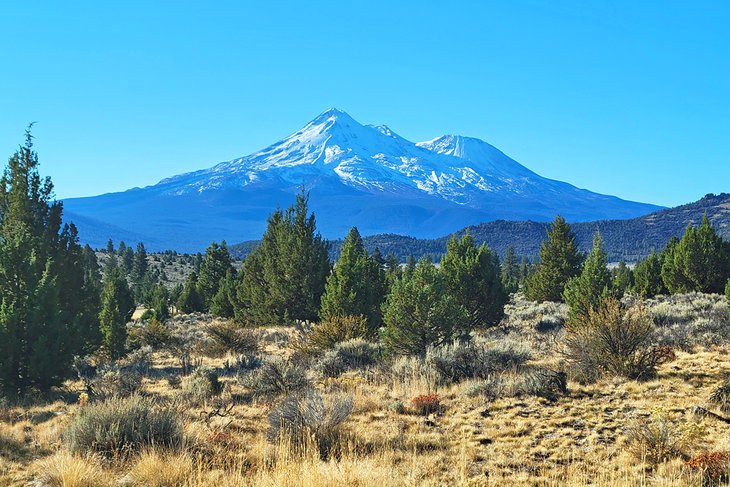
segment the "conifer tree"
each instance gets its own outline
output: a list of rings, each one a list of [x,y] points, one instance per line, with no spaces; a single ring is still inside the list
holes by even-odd
[[[520,269],[515,252],[514,247],[509,246],[506,251],[501,267],[501,279],[502,285],[507,293],[513,293],[518,290],[520,281]]]
[[[600,233],[596,232],[593,241],[593,246],[585,261],[581,274],[570,279],[564,288],[564,301],[569,307],[568,315],[571,320],[587,315],[590,310],[595,309],[604,297],[608,296],[611,279],[610,273],[607,268],[607,258]]]
[[[389,290],[395,281],[401,277],[402,271],[399,260],[395,254],[389,253],[386,258],[385,267],[386,281]]]
[[[111,269],[117,267],[118,263],[118,259],[117,258],[116,253],[112,239],[108,239],[105,251],[106,257],[104,268],[104,275],[111,271]]]
[[[693,291],[709,293],[723,293],[724,285],[730,275],[730,244],[722,240],[705,214],[699,227],[695,228],[689,223],[681,240],[672,239],[663,252],[662,277],[668,290],[673,294]]]
[[[131,273],[131,281],[137,286],[141,285],[149,269],[149,264],[147,258],[147,253],[143,242],[139,242],[136,251],[134,254]]]
[[[447,291],[451,296],[468,314],[468,328],[492,326],[500,321],[504,314],[504,306],[508,300],[508,296],[501,282],[498,258],[484,243],[478,248],[468,232],[459,240],[453,235],[448,243],[446,253],[441,260],[440,269],[443,276]]]
[[[547,301],[560,301],[566,284],[570,278],[577,276],[580,272],[582,257],[575,241],[575,236],[567,223],[561,216],[557,216],[548,230],[547,239],[542,242],[540,252],[540,261],[534,274],[528,278],[527,297],[532,300],[540,302]]]
[[[152,313],[152,318],[163,324],[170,316],[170,293],[164,285],[158,283],[151,288],[147,304]]]
[[[134,299],[124,276],[118,267],[113,267],[105,277],[101,298],[101,310],[99,316],[100,326],[104,347],[112,360],[116,360],[125,354],[125,345],[127,334],[126,324],[130,321],[135,309]]]
[[[196,273],[192,272],[187,278],[184,285],[181,293],[176,302],[178,311],[188,314],[191,313],[204,311],[204,306],[200,297],[197,284],[198,278]]]
[[[386,285],[385,276],[380,263],[377,259],[368,255],[357,228],[352,228],[349,232],[343,243],[340,256],[326,282],[325,291],[322,297],[320,316],[323,320],[347,316],[364,316],[367,320],[369,330],[376,330],[381,325],[381,306],[385,298]]]
[[[226,318],[232,318],[235,316],[236,302],[236,283],[233,268],[231,267],[219,284],[217,292],[213,297],[210,304],[210,312],[216,316]]]
[[[381,335],[386,350],[393,355],[423,354],[429,346],[443,345],[468,336],[470,329],[466,310],[456,302],[448,291],[443,274],[427,259],[422,259],[416,266],[412,273],[404,273],[403,277],[396,281],[384,305],[384,325]]]
[[[619,299],[624,296],[629,289],[633,287],[633,280],[634,278],[632,270],[626,265],[625,261],[621,260],[618,265],[611,270],[611,292],[613,296]]]
[[[61,299],[61,285],[72,285],[78,293],[88,292],[83,287],[83,263],[80,259],[81,252],[75,240],[75,229],[68,227],[61,231],[62,204],[53,201],[53,186],[49,178],[41,178],[38,171],[38,157],[34,150],[29,127],[24,145],[11,157],[0,181],[0,392],[22,395],[32,388],[46,390],[59,383],[69,375],[72,355],[81,346],[75,335],[78,323],[70,321],[74,316],[72,306],[78,305]],[[67,276],[59,275],[66,269],[73,271]],[[76,298],[83,301],[87,297],[84,293]]]
[[[297,195],[295,204],[284,212],[277,210],[269,217],[266,231],[258,248],[246,257],[237,288],[237,299],[239,308],[236,314],[237,320],[246,324],[262,325],[271,324],[284,324],[294,319],[313,320],[317,318],[325,283],[330,270],[328,255],[328,245],[316,231],[315,216],[308,213],[308,195],[302,192]]]
[[[729,310],[730,312],[730,279],[729,279],[726,284],[725,289],[725,295]]]
[[[651,254],[645,259],[637,263],[634,270],[634,276],[633,291],[643,298],[652,298],[658,295],[667,292],[662,279],[662,264],[660,255],[652,250]]]
[[[232,260],[225,241],[220,244],[214,242],[207,248],[201,264],[198,279],[198,293],[205,309],[209,309],[213,298],[218,292],[221,281],[226,278],[226,275],[233,270]]]

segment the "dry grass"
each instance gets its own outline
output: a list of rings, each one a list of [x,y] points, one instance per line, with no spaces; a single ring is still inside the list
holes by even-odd
[[[295,455],[285,442],[267,442],[267,417],[278,402],[256,400],[235,376],[221,376],[224,386],[221,396],[196,405],[179,400],[180,390],[171,388],[166,377],[177,372],[178,358],[167,352],[155,352],[152,373],[143,379],[142,393],[179,410],[185,422],[185,443],[175,451],[148,449],[124,459],[110,460],[70,455],[61,441],[62,433],[81,408],[78,404],[60,402],[31,404],[0,410],[0,485],[119,486],[378,486],[499,486],[503,485],[562,486],[604,485],[609,486],[702,486],[703,473],[689,466],[687,459],[708,452],[730,451],[727,424],[711,416],[695,417],[690,412],[698,404],[722,415],[726,414],[709,403],[711,394],[730,372],[725,342],[678,352],[676,360],[659,366],[656,378],[643,382],[608,378],[591,385],[568,384],[569,393],[550,400],[532,396],[500,397],[492,401],[466,394],[474,381],[443,385],[428,369],[402,358],[392,369],[351,370],[333,379],[309,374],[315,390],[328,397],[344,393],[353,397],[353,411],[344,423],[335,455],[323,458],[314,442]],[[537,312],[524,302],[513,303],[505,328],[490,331],[485,340],[496,341],[508,336],[533,344],[534,356],[529,365],[557,365],[555,347],[561,340],[561,329],[537,330],[545,321],[558,322],[562,307],[544,304]],[[635,457],[628,439],[628,426],[652,419],[658,412],[680,431],[700,432],[682,446],[680,455],[652,466],[646,458]],[[288,358],[290,330],[267,331],[263,346],[269,355]],[[437,393],[441,407],[420,417],[411,410],[411,398]],[[204,357],[194,353],[193,359],[208,367],[221,368],[230,357]],[[65,388],[81,392],[82,384],[71,382]],[[388,407],[397,401],[406,405],[405,411]],[[192,323],[205,324],[199,316]]]

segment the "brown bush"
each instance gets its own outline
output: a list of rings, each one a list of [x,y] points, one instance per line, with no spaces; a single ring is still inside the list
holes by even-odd
[[[686,462],[688,467],[693,470],[702,472],[703,480],[708,483],[716,483],[723,482],[728,480],[728,473],[730,470],[730,452],[724,451],[717,451],[713,452],[704,452],[691,458]]]
[[[441,409],[440,399],[437,394],[428,394],[426,395],[420,395],[415,397],[411,400],[411,404],[415,412],[421,415],[427,415],[431,413],[437,412]]]
[[[299,330],[302,335],[298,344],[299,351],[306,355],[319,355],[325,351],[331,349],[338,343],[347,341],[356,338],[364,338],[368,335],[367,319],[363,316],[335,316],[315,324],[308,328],[302,325],[299,326]]]

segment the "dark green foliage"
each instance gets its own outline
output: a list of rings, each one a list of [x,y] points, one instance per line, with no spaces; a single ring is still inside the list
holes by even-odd
[[[109,458],[120,458],[137,452],[146,447],[164,447],[175,448],[182,445],[183,437],[183,424],[178,414],[173,409],[157,409],[150,401],[137,396],[123,399],[117,398],[83,407],[65,431],[63,437],[70,450],[76,453],[96,453]]]
[[[105,276],[101,298],[101,310],[99,316],[100,327],[102,335],[104,347],[111,359],[115,360],[124,355],[127,335],[126,323],[130,321],[135,309],[134,299],[124,276],[119,268],[115,267]]]
[[[606,256],[600,232],[595,234],[593,248],[586,258],[581,274],[570,279],[565,287],[563,298],[569,309],[568,316],[569,320],[576,319],[587,314],[590,309],[594,309],[609,292],[609,287],[611,283],[611,277],[607,267]]]
[[[726,302],[727,300],[729,310],[730,310],[730,279],[726,282],[725,290]]]
[[[423,258],[411,272],[404,273],[403,277],[395,283],[384,305],[384,320],[385,326],[382,332],[382,339],[387,351],[393,354],[423,354],[430,345],[438,346],[467,336],[470,331],[469,318],[465,309],[459,305],[447,290],[445,278],[429,260]]]
[[[504,307],[508,300],[508,296],[502,284],[497,254],[492,253],[484,244],[478,248],[468,233],[458,240],[454,236],[447,246],[447,251],[441,261],[440,270],[443,276],[447,291],[458,305],[464,308],[469,316],[466,325],[470,328],[491,326],[497,324],[502,318],[504,314]]]
[[[516,292],[518,290],[520,282],[520,265],[518,264],[517,257],[514,250],[514,247],[511,246],[507,248],[501,267],[501,279],[502,285],[508,294]]]
[[[232,318],[235,316],[236,302],[236,282],[233,269],[231,268],[220,282],[216,293],[211,300],[210,305],[210,312],[215,316],[226,318]]]
[[[339,258],[327,280],[320,310],[320,319],[329,320],[338,316],[364,316],[367,320],[369,330],[377,330],[380,326],[382,319],[381,306],[385,298],[386,290],[386,280],[382,265],[376,258],[369,256],[362,243],[362,239],[356,228],[352,228],[346,238]]]
[[[260,246],[246,258],[237,287],[237,308],[236,319],[244,324],[259,325],[286,324],[295,319],[312,320],[317,318],[326,279],[330,270],[327,244],[316,231],[316,222],[313,214],[308,214],[308,195],[303,192],[297,195],[295,205],[283,212],[278,210],[269,217],[267,228]]]
[[[85,267],[84,253],[79,245],[74,226],[61,227],[62,203],[53,202],[53,186],[49,178],[42,179],[38,172],[38,158],[32,147],[32,136],[28,130],[25,143],[10,159],[0,182],[0,391],[10,394],[23,394],[32,388],[47,390],[70,375],[72,356],[86,347],[88,341],[93,342],[93,313],[96,303],[91,295],[95,288],[85,278],[95,270]]]
[[[660,254],[653,252],[645,259],[636,264],[634,271],[634,276],[633,291],[640,296],[644,298],[651,298],[667,292],[662,279],[662,260]]]
[[[662,268],[662,277],[665,285],[671,293],[681,293],[693,291],[708,293],[721,293],[730,274],[730,243],[723,241],[705,214],[699,227],[694,228],[690,223],[687,227],[681,240],[671,240],[664,252],[664,258]]]
[[[231,258],[225,240],[219,244],[214,242],[207,248],[201,264],[197,283],[199,295],[205,309],[208,310],[211,305],[211,301],[218,292],[221,282],[230,273],[234,271]]]
[[[170,311],[169,307],[170,303],[170,297],[169,292],[165,286],[161,284],[156,284],[152,289],[149,295],[149,299],[147,301],[149,308],[152,312],[152,318],[163,323],[170,318]]]
[[[204,309],[204,305],[198,292],[197,281],[197,274],[194,272],[187,277],[185,284],[180,295],[177,300],[177,308],[179,312],[184,313],[202,312]]]
[[[561,301],[565,286],[570,278],[579,275],[582,258],[575,241],[575,237],[570,227],[562,217],[557,216],[551,225],[547,234],[548,238],[542,242],[540,253],[540,261],[534,274],[528,279],[527,288],[527,297],[532,300],[540,302],[549,301]]]
[[[619,298],[624,296],[627,291],[633,287],[633,282],[634,278],[632,270],[628,267],[624,261],[620,261],[618,265],[611,270],[611,291],[613,295]]]
[[[144,244],[140,242],[137,246],[137,250],[134,254],[130,276],[133,283],[137,285],[141,283],[148,272],[149,266],[147,258],[147,253]]]

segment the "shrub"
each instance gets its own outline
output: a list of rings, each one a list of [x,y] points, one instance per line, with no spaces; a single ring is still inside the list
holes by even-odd
[[[490,376],[480,381],[469,384],[465,390],[465,395],[472,397],[483,396],[488,401],[493,401],[505,395],[506,387],[505,379],[498,375]]]
[[[426,354],[426,363],[435,370],[441,383],[447,383],[458,382],[465,379],[484,379],[498,372],[515,369],[521,366],[531,358],[531,351],[527,346],[510,340],[502,340],[488,346],[480,343],[468,342],[460,342],[439,347],[430,347]]]
[[[584,383],[591,382],[604,375],[615,375],[637,380],[645,380],[656,376],[656,366],[666,359],[661,350],[653,345],[653,324],[643,308],[638,305],[627,309],[615,298],[605,298],[596,309],[588,309],[587,313],[568,323],[566,330],[566,357],[573,366],[572,370],[577,380]]]
[[[699,431],[695,428],[687,425],[679,426],[670,421],[666,414],[658,412],[648,419],[640,419],[635,421],[626,428],[625,433],[628,447],[638,460],[642,460],[653,466],[672,458],[681,457],[686,457],[688,453],[699,437]]]
[[[724,380],[720,385],[715,388],[711,394],[709,399],[711,403],[717,406],[722,412],[726,413],[730,413],[730,380]]]
[[[363,316],[338,316],[334,315],[308,328],[304,328],[306,324],[299,324],[299,330],[303,335],[302,341],[299,348],[306,355],[318,355],[335,347],[336,344],[350,340],[359,338],[361,339],[367,336],[368,332],[367,318]]]
[[[411,399],[411,405],[415,412],[420,415],[426,415],[440,411],[441,407],[439,395],[435,394],[428,394],[426,395],[419,395]]]
[[[78,414],[63,433],[64,440],[72,452],[79,453],[95,452],[110,458],[124,457],[147,446],[177,448],[183,443],[183,429],[182,422],[177,413],[172,410],[155,408],[151,402],[138,396],[133,396],[128,398],[115,398],[89,405],[80,409]]]
[[[141,327],[130,330],[130,340],[135,340],[144,345],[150,346],[152,349],[157,350],[164,348],[169,342],[171,337],[171,333],[167,326],[162,322],[156,319],[151,319]]]
[[[205,367],[197,367],[182,383],[182,394],[184,399],[193,404],[200,404],[215,396],[219,395],[222,392],[224,384],[220,381],[217,373],[212,369]]]
[[[562,395],[568,393],[567,384],[567,373],[560,371],[556,371],[542,367],[535,367],[524,375],[516,392],[519,396],[521,394],[542,397],[551,400],[555,400],[558,395]]]
[[[340,437],[341,425],[351,413],[353,405],[352,397],[342,395],[325,397],[313,390],[303,395],[294,395],[286,397],[268,416],[269,426],[266,437],[272,442],[287,442],[294,452],[303,453],[310,444],[310,440],[314,442],[323,458],[329,457],[334,451]]]
[[[128,397],[138,392],[141,387],[142,381],[142,375],[133,370],[126,370],[121,368],[117,365],[110,365],[99,368],[96,375],[89,384],[94,397],[102,400],[117,397]]]
[[[388,410],[397,414],[403,414],[406,410],[405,406],[402,401],[398,400],[391,402],[387,407]]]
[[[336,377],[348,370],[357,369],[374,365],[380,353],[380,348],[376,345],[359,338],[336,344],[334,349],[328,351],[315,363],[315,367],[319,374],[325,377]]]
[[[703,477],[703,483],[716,484],[723,482],[727,482],[730,471],[730,452],[724,451],[715,451],[713,452],[703,452],[691,458],[686,462],[688,467],[693,470],[701,472]]]
[[[259,346],[258,339],[254,331],[238,326],[231,322],[219,322],[211,325],[206,328],[207,333],[214,345],[210,351],[217,352],[221,355],[229,352],[239,355],[251,355],[256,354],[259,350]]]
[[[265,363],[258,369],[242,377],[242,382],[244,386],[248,388],[254,397],[270,400],[279,396],[289,394],[300,391],[308,387],[309,383],[303,370],[293,365],[292,363],[281,360],[273,360]]]

